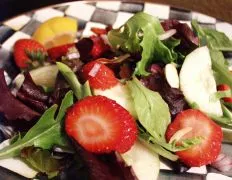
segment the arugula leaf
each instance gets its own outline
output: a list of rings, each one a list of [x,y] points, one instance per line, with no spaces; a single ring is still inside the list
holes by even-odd
[[[127,82],[127,86],[128,86],[131,92],[131,95],[134,101],[135,109],[137,113],[138,117],[138,119],[141,124],[151,135],[159,140],[166,142],[165,141],[165,133],[168,125],[171,121],[171,119],[168,105],[165,102],[159,94],[159,93],[152,91],[148,89],[144,86],[141,83],[138,79],[134,77],[132,80]]]
[[[199,38],[200,40],[200,45],[202,46],[206,45],[211,49],[215,50],[228,51],[232,51],[232,41],[223,33],[212,29],[204,28],[199,25],[196,20],[194,20],[191,22],[193,29]]]
[[[22,160],[23,160],[33,168],[40,172],[45,173],[47,174],[49,178],[51,178],[57,175],[61,166],[61,160],[56,159],[51,156],[51,152],[47,151],[49,150],[43,150],[39,148],[29,147],[28,148],[24,148],[21,153],[21,156]]]
[[[210,54],[212,63],[212,68],[215,73],[215,77],[217,84],[225,84],[229,85],[232,90],[232,77],[228,67],[228,65],[221,51],[210,50]]]
[[[67,142],[66,137],[63,133],[62,128],[62,124],[63,124],[61,120],[63,119],[66,109],[72,105],[73,103],[73,95],[72,91],[69,91],[65,96],[62,102],[56,121],[54,117],[57,109],[57,105],[54,105],[47,110],[45,112],[41,117],[37,123],[26,133],[24,137],[20,138],[18,138],[15,142],[8,146],[0,150],[0,159],[17,156],[19,155],[21,150],[26,147],[32,146],[37,147],[39,147],[43,149],[49,149],[54,145],[67,146]]]
[[[79,100],[86,96],[91,96],[92,94],[89,85],[89,83],[87,82],[83,85],[80,83],[75,74],[66,64],[59,62],[55,63],[57,64],[59,70],[67,81],[73,91],[75,95]]]
[[[118,29],[111,30],[108,34],[108,38],[111,44],[115,48],[119,48],[126,52],[131,53],[142,53],[142,59],[136,64],[135,74],[140,75],[146,75],[150,74],[146,70],[147,66],[153,62],[158,61],[162,61],[166,63],[172,62],[177,60],[178,54],[168,48],[163,42],[159,40],[159,35],[163,34],[164,31],[158,19],[152,16],[142,12],[139,12],[127,21],[123,26]]]

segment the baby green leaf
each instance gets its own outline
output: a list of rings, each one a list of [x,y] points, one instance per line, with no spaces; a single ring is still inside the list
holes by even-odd
[[[151,135],[159,140],[166,142],[165,141],[165,137],[164,137],[167,127],[171,120],[170,115],[169,108],[168,106],[159,94],[159,93],[152,91],[143,86],[139,80],[134,77],[132,81],[128,81],[127,84],[131,92],[132,97],[134,102],[136,112],[137,112],[139,121],[142,125]]]
[[[18,138],[15,142],[8,146],[0,150],[0,159],[11,157],[18,156],[23,148],[31,146],[43,148],[41,149],[49,149],[54,145],[66,146],[67,145],[66,136],[63,134],[62,129],[62,120],[64,116],[64,113],[68,107],[70,107],[73,103],[73,94],[71,91],[66,94],[64,99],[63,100],[61,105],[60,110],[56,119],[56,121],[54,117],[57,109],[57,105],[54,105],[47,110],[45,112],[41,117],[37,123],[26,133],[24,137],[20,138]]]

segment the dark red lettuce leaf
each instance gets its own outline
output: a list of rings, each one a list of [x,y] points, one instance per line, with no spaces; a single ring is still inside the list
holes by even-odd
[[[15,98],[11,93],[6,83],[4,75],[4,70],[0,69],[0,108],[0,112],[4,113],[4,115],[7,119],[8,120],[12,121],[20,119],[23,119],[27,121],[31,121],[31,120],[36,118],[36,117],[40,116],[40,114],[31,109],[27,106]]]
[[[58,73],[56,80],[55,86],[54,90],[49,98],[49,103],[50,105],[57,104],[59,105],[64,97],[65,95],[70,89],[67,84],[66,82],[67,82],[62,75],[63,74]]]
[[[161,23],[161,24],[165,31],[172,29],[176,29],[177,32],[176,33],[173,37],[177,39],[180,39],[181,41],[180,45],[177,48],[180,52],[186,55],[190,52],[194,50],[194,49],[198,47],[199,43],[199,41],[198,37],[196,37],[191,29],[188,25],[189,24],[183,23],[178,22],[180,21],[174,20],[166,20],[162,22]]]
[[[75,148],[77,152],[82,160],[84,167],[83,169],[87,170],[88,174],[88,179],[93,180],[135,180],[134,176],[131,173],[130,168],[124,169],[123,172],[120,165],[118,162],[114,153],[101,155],[94,154],[89,152],[84,149],[79,145],[75,142]]]
[[[167,81],[166,80],[163,72],[161,71],[157,71],[146,77],[142,77],[141,80],[142,83],[148,88],[159,93],[167,104],[168,104],[172,118],[172,119],[180,112],[184,110],[189,108],[189,107],[186,101],[185,101],[183,93],[178,89],[176,88],[171,88]],[[154,66],[156,65],[151,65]]]
[[[42,113],[48,108],[47,104],[48,96],[41,88],[34,83],[30,75],[30,73],[25,73],[25,79],[22,85],[16,95],[17,95],[17,98],[27,105],[31,107],[35,110],[41,113]]]
[[[83,38],[79,40],[76,44],[76,46],[78,50],[80,55],[80,59],[85,62],[89,62],[87,61],[91,60],[92,56],[91,58],[91,51],[93,47],[93,41],[89,38]]]
[[[30,98],[24,94],[20,92],[17,92],[17,98],[19,99],[25,104],[31,107],[38,112],[42,113],[49,107],[46,104],[46,103],[38,101],[39,100],[35,100]]]
[[[38,88],[40,87],[36,85],[33,81],[30,75],[31,74],[27,72],[27,73],[23,74],[25,75],[25,79],[22,85],[19,90],[19,92],[23,94],[32,99],[37,100],[41,102],[46,102],[48,98],[48,95],[41,89],[43,88]]]

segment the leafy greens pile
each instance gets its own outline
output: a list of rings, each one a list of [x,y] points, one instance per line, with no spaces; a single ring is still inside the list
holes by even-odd
[[[137,75],[143,75],[145,76],[149,74],[146,70],[147,66],[153,62],[162,61],[166,63],[174,62],[178,59],[178,54],[172,49],[181,42],[178,40],[167,40],[166,43],[162,42],[158,37],[165,32],[162,27],[160,23],[159,19],[144,13],[140,12],[127,21],[126,24],[119,28],[120,29],[111,30],[108,35],[108,38],[111,44],[115,48],[119,48],[125,52],[132,53],[141,53],[142,59],[137,63],[136,68],[134,73]]]

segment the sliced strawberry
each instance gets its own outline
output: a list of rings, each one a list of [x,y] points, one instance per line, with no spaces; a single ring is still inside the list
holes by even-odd
[[[121,106],[114,101],[103,96],[89,96],[76,103],[73,107],[69,109],[66,116],[65,125],[65,129],[68,135],[72,137],[81,145],[87,150],[91,152],[100,153],[111,152],[116,150],[120,152],[125,152],[130,149],[136,140],[137,132],[136,124],[134,118]]]
[[[90,87],[96,89],[100,89],[104,90],[113,87],[118,84],[118,80],[115,76],[113,71],[99,61],[95,60],[88,63],[83,67],[82,72],[84,79],[89,81]]]
[[[75,47],[75,44],[73,43],[69,43],[71,44],[67,44],[51,48],[47,50],[48,52],[49,57],[53,59],[54,60],[55,60],[62,57],[63,56],[65,56],[68,52],[70,48]]]
[[[93,42],[93,46],[91,52],[91,56],[92,54],[93,59],[99,58],[103,53],[109,50],[110,50],[110,49],[109,45],[105,44],[103,40],[100,36],[92,36],[90,37]]]
[[[39,64],[43,64],[43,60],[44,62],[46,55],[47,57],[47,53],[43,45],[36,41],[31,39],[21,39],[17,41],[16,42],[14,45],[14,60],[18,67],[23,69],[27,68],[31,65],[34,66],[38,66]]]
[[[215,161],[220,152],[221,148],[221,144],[223,136],[222,131],[220,126],[215,123],[208,117],[200,111],[198,110],[189,109],[181,112],[177,116],[173,122],[168,126],[166,133],[166,138],[168,142],[172,136],[178,131],[184,128],[190,127],[193,129],[183,136],[179,141],[181,144],[181,140],[196,137],[201,137],[203,138],[200,144],[198,144],[186,150],[176,152],[182,162],[183,161],[186,165],[191,166],[200,166],[209,164]]]
[[[226,84],[221,84],[217,86],[217,90],[220,91],[226,91],[230,90],[230,87]],[[232,103],[232,97],[224,97],[223,100],[228,103]]]

